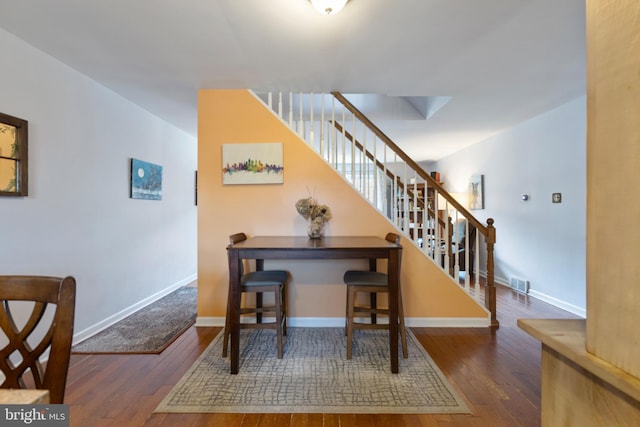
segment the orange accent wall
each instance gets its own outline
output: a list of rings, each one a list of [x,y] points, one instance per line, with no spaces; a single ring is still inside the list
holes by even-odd
[[[295,201],[313,191],[318,201],[332,207],[333,219],[324,227],[327,235],[384,235],[393,229],[392,224],[359,195],[350,185],[277,118],[251,92],[244,90],[200,90],[198,104],[198,317],[224,317],[228,283],[226,248],[229,235],[241,231],[250,235],[306,235],[306,223],[295,210]],[[403,241],[402,279],[405,317],[470,318],[486,318],[486,312],[434,265],[409,241]],[[347,268],[368,266],[365,261],[315,260],[266,261],[265,268],[281,267],[291,272],[292,278],[289,287],[289,317],[344,317],[346,292],[342,280],[343,273]],[[282,142],[284,155],[284,184],[270,185],[222,185],[222,144],[261,142]]]

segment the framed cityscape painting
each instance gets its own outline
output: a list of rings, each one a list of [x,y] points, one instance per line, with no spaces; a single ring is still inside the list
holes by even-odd
[[[163,167],[155,164],[132,158],[131,161],[131,175],[130,198],[135,199],[162,200],[162,173]]]
[[[223,184],[282,184],[284,171],[283,162],[283,143],[243,143],[239,144],[222,144],[222,164]]]

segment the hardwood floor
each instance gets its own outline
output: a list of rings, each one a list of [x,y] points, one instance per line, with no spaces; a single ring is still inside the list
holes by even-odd
[[[501,327],[496,330],[485,329],[415,328],[411,329],[468,405],[472,415],[386,415],[328,414],[152,414],[155,408],[219,332],[220,328],[191,328],[159,355],[72,355],[65,400],[70,406],[70,426],[83,427],[117,426],[122,427],[178,426],[271,427],[294,426],[423,427],[495,427],[540,426],[540,343],[519,329],[516,324],[517,318],[575,318],[576,316],[535,299],[518,294],[498,285],[498,318]]]

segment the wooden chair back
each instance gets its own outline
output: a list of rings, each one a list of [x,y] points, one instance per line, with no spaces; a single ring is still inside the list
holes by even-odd
[[[245,233],[241,232],[242,233],[237,233],[229,236],[230,244],[233,245],[237,243],[248,239]]]
[[[75,307],[76,283],[73,277],[60,278],[37,276],[0,276],[0,327],[8,342],[0,351],[0,368],[5,378],[0,388],[32,388],[49,390],[50,404],[63,404],[73,335]],[[48,359],[44,369],[40,359],[48,349]],[[23,313],[29,305],[30,313]],[[24,304],[20,301],[33,302],[33,304]]]
[[[455,230],[453,234],[455,240],[452,240],[451,250],[451,254],[455,255],[455,251],[457,247],[458,257],[458,263],[460,271],[468,271],[473,274],[475,261],[475,247],[477,228],[471,224],[468,225],[468,234],[469,238],[468,243],[466,237],[466,220],[459,220],[455,225]],[[450,273],[453,274],[456,258],[453,256],[450,257]],[[469,254],[469,269],[467,268],[466,263],[465,252],[468,248]],[[454,242],[458,245],[454,246]]]
[[[390,242],[395,244],[397,246],[401,246],[400,241],[401,243],[401,236],[395,233],[389,232],[385,237],[386,240]],[[400,248],[398,262],[398,269],[401,270],[402,260],[402,248]]]
[[[400,242],[401,238],[399,234],[393,233],[389,232],[391,233],[387,233],[387,234],[385,237],[386,240],[397,245],[400,245]]]
[[[247,236],[245,233],[241,232],[240,233],[236,233],[229,236],[229,240],[230,246],[232,246],[237,243],[247,240]],[[242,260],[239,261],[240,273],[242,275],[244,275],[245,271],[245,262]],[[230,258],[228,262],[231,262]]]

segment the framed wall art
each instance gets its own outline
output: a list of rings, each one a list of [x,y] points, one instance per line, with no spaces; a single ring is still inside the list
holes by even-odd
[[[283,143],[243,143],[239,144],[222,144],[222,166],[223,184],[282,184],[284,171],[283,162]]]
[[[469,189],[468,193],[469,197],[469,209],[473,210],[477,210],[484,209],[484,203],[483,180],[483,175],[473,175],[469,181]]]
[[[132,158],[131,161],[131,175],[130,198],[135,199],[162,200],[162,174],[163,166]]]

